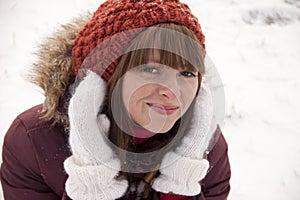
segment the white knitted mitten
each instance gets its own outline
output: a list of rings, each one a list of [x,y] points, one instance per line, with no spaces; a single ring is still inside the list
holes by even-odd
[[[189,130],[182,140],[180,145],[173,150],[169,151],[163,158],[160,169],[161,174],[153,181],[152,188],[159,192],[179,194],[179,195],[194,196],[201,192],[201,187],[199,183],[206,175],[209,166],[209,162],[203,158],[204,153],[207,147],[207,137],[211,127],[213,113],[212,96],[206,83],[202,84],[198,95],[196,98],[191,126]]]
[[[68,175],[68,178],[66,184],[66,191],[69,197],[75,200],[107,200],[116,199],[122,196],[126,191],[128,184],[126,180],[117,180],[115,179],[119,172],[120,168],[120,161],[106,142],[106,136],[109,130],[110,124],[109,120],[103,113],[97,118],[98,113],[103,102],[106,91],[106,84],[98,75],[93,72],[89,72],[82,82],[80,83],[70,101],[68,110],[70,123],[70,131],[69,142],[73,155],[66,159],[64,163],[64,167]]]

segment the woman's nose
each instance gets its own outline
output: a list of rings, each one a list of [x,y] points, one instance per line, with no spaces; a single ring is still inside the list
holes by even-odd
[[[169,77],[164,80],[160,85],[159,90],[159,94],[163,96],[163,97],[168,99],[171,100],[178,98],[180,95],[180,89],[177,79],[176,81],[176,76],[174,77]]]

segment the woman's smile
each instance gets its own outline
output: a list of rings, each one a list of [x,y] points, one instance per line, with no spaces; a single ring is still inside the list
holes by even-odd
[[[177,111],[179,111],[179,106],[166,105],[155,103],[146,103],[149,107],[159,114],[164,115],[171,115]]]
[[[196,94],[198,86],[198,77],[194,76],[190,76],[190,74],[195,74],[195,72],[190,72],[186,70],[174,69],[167,66],[162,66],[156,63],[153,63],[144,65],[126,72],[123,78],[123,91],[122,93],[124,105],[132,121],[137,124],[152,132],[160,133],[164,133],[170,130],[176,122],[186,111],[190,105]]]

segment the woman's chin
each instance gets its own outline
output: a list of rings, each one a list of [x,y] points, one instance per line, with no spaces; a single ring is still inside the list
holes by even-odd
[[[171,130],[174,124],[170,125],[167,125],[165,124],[161,126],[157,126],[157,125],[154,126],[150,124],[149,126],[149,124],[145,126],[142,127],[149,131],[154,133],[161,134],[162,134],[166,133]]]

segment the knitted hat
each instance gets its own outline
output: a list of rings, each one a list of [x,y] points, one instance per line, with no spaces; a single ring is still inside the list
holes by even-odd
[[[91,69],[100,75],[104,80],[108,81],[114,72],[118,62],[119,55],[122,55],[123,52],[129,44],[131,40],[145,28],[156,24],[169,22],[180,24],[193,31],[199,41],[205,56],[205,48],[204,37],[197,19],[191,12],[187,5],[176,0],[108,0],[100,6],[89,21],[79,33],[76,39],[72,50],[73,66],[75,74],[82,73],[84,72],[79,69]]]

